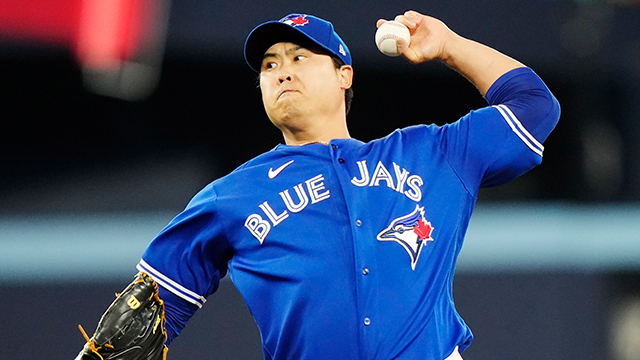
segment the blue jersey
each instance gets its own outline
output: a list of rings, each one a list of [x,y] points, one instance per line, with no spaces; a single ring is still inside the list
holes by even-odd
[[[541,162],[544,140],[560,117],[558,103],[534,72],[525,68],[509,72],[496,82],[486,96],[491,106],[474,111],[455,122],[444,126],[420,125],[398,130],[384,138],[366,143],[352,139],[335,139],[328,145],[278,146],[205,187],[171,223],[151,242],[137,268],[155,277],[167,306],[168,325],[177,333],[182,322],[206,301],[227,271],[259,326],[265,359],[445,359],[458,345],[462,352],[472,341],[472,332],[455,310],[451,292],[455,265],[480,187],[500,184],[512,180]]]

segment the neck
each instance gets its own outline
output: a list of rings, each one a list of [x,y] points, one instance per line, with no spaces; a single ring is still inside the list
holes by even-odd
[[[273,123],[282,133],[286,145],[299,145],[312,142],[320,142],[329,143],[331,140],[341,138],[351,138],[346,123],[346,114],[343,103],[336,111],[323,111],[308,109],[302,112],[295,112],[291,111],[283,116],[268,116]]]
[[[286,144],[289,145],[301,145],[313,143],[327,144],[334,139],[342,139],[351,137],[345,123],[341,126],[333,126],[335,127],[326,126],[314,129],[308,129],[295,131],[291,131],[291,129],[282,129],[283,136]]]
[[[331,140],[336,139],[340,139],[351,138],[348,132],[345,133],[331,135],[327,134],[315,136],[295,137],[294,138],[284,135],[285,144],[290,145],[298,145],[317,144],[321,144],[328,145]]]
[[[297,146],[301,146],[313,144],[329,145],[329,143],[324,141],[311,141],[309,142],[302,143],[300,144],[295,145]]]

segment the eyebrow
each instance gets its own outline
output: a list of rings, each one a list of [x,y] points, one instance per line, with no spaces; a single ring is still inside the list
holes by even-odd
[[[300,45],[296,45],[290,48],[285,51],[285,54],[289,54],[297,51],[304,48],[304,47]],[[263,56],[262,60],[269,58],[273,58],[277,56],[277,54],[273,53],[265,53]]]

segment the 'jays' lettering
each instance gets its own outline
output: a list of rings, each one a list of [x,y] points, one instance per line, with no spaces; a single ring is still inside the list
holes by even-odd
[[[362,160],[357,162],[358,167],[360,171],[360,179],[354,177],[351,181],[352,184],[361,187],[374,187],[381,186],[382,181],[389,188],[403,194],[413,201],[419,202],[423,196],[420,188],[424,183],[421,177],[415,174],[411,175],[406,169],[402,168],[394,162],[393,164],[395,176],[395,183],[394,178],[380,160],[378,162],[371,176],[367,167],[366,160]],[[407,191],[404,187],[408,187]]]

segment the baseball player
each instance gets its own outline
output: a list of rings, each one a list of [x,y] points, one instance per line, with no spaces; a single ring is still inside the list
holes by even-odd
[[[113,303],[80,355],[88,357],[133,347],[113,334],[114,323],[150,323],[135,331],[120,324],[121,333],[142,333],[141,338],[162,338],[140,347],[150,355],[141,358],[157,358],[216,289],[227,272],[244,299],[260,330],[264,359],[458,359],[474,336],[453,305],[452,286],[455,265],[480,187],[504,184],[540,164],[544,141],[559,120],[559,104],[540,78],[523,64],[493,49],[457,35],[438,20],[411,10],[394,18],[409,28],[412,41],[397,40],[398,52],[413,64],[439,59],[469,79],[490,104],[444,126],[419,125],[397,130],[381,139],[366,143],[350,138],[346,123],[353,73],[350,51],[328,21],[306,14],[294,14],[258,25],[249,35],[244,47],[246,63],[258,73],[264,107],[271,122],[283,132],[284,142],[203,188],[148,246],[137,267],[140,272],[133,284]],[[134,292],[140,287],[157,291],[135,296]],[[416,124],[426,118],[416,106]]]

